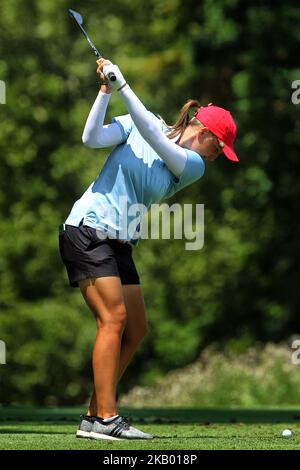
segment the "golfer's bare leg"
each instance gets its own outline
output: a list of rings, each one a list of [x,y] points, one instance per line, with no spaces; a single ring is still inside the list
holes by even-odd
[[[100,277],[102,278],[88,279],[79,282],[79,286],[86,301],[95,316],[98,330],[93,350],[92,360],[97,407],[96,415],[104,418],[108,418],[117,414],[116,403],[116,388],[119,372],[120,349],[122,337],[126,322],[126,309],[124,300],[122,286],[119,277]]]
[[[144,302],[141,287],[140,285],[123,285],[123,297],[124,297],[127,315],[127,323],[123,334],[122,341],[119,374],[119,380],[121,378],[139,346],[147,333],[147,321]]]
[[[121,348],[119,366],[118,379],[120,380],[138,347],[145,336],[147,332],[147,322],[144,302],[141,287],[140,285],[123,285],[123,295],[126,307],[127,319],[126,326],[123,334]],[[95,391],[94,389],[87,415],[93,416],[97,414],[97,405]]]

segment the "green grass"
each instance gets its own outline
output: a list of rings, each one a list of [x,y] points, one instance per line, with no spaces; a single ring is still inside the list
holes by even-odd
[[[13,450],[17,449],[46,450],[117,450],[161,450],[246,449],[300,449],[300,411],[293,409],[224,410],[218,409],[121,409],[120,412],[131,416],[131,422],[145,431],[153,433],[158,437],[151,441],[98,441],[82,439],[76,439],[74,435],[82,408],[55,408],[51,409],[43,408],[0,407],[0,449]],[[292,439],[285,439],[281,437],[281,431],[286,428],[293,429],[294,435]]]

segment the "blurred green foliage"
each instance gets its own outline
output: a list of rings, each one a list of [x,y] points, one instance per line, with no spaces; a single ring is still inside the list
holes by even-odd
[[[148,108],[173,123],[182,104],[189,98],[197,98],[204,104],[212,102],[231,110],[238,125],[237,151],[241,162],[236,166],[223,157],[208,165],[204,179],[172,197],[169,202],[205,203],[205,247],[199,251],[186,251],[182,240],[145,240],[133,251],[141,277],[150,326],[150,332],[132,366],[125,374],[122,391],[137,383],[148,384],[172,368],[182,367],[195,359],[203,348],[214,341],[222,348],[227,341],[237,341],[241,350],[259,341],[277,341],[299,331],[300,233],[298,218],[300,190],[300,131],[299,106],[291,103],[291,82],[299,78],[300,8],[294,1],[278,2],[250,0],[150,0],[146,3],[136,0],[118,0],[114,2],[49,0],[16,0],[1,5],[0,30],[0,79],[6,81],[7,105],[0,105],[0,211],[0,338],[7,344],[7,365],[0,367],[0,401],[43,404],[81,403],[89,395],[91,380],[90,357],[95,331],[94,321],[78,291],[69,288],[57,246],[57,227],[67,216],[73,204],[100,171],[107,152],[85,148],[81,142],[83,126],[98,89],[94,58],[88,45],[66,12],[70,7],[83,13],[89,34],[101,52],[119,65],[128,81]],[[112,96],[107,118],[127,112],[118,96]]]
[[[295,366],[291,361],[291,349],[285,345],[268,343],[263,347],[259,345],[239,354],[231,345],[221,353],[211,346],[204,350],[198,360],[182,369],[169,372],[166,376],[153,385],[144,387],[137,386],[130,390],[128,394],[121,397],[120,406],[130,406],[142,409],[152,407],[220,407],[254,408],[270,406],[278,407],[300,405],[299,393],[300,377],[299,373],[295,373]]]

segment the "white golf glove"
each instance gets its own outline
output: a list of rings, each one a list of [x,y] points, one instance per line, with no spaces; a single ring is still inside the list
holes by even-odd
[[[105,65],[103,68],[103,72],[108,81],[109,85],[113,88],[118,90],[119,89],[126,85],[126,81],[123,76],[118,66],[113,64],[109,64],[111,65]],[[117,78],[114,81],[110,79],[111,75],[112,73]]]

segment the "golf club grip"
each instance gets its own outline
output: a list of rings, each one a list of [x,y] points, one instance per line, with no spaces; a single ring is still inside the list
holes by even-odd
[[[116,79],[116,77],[113,72],[109,73],[108,76],[109,80],[114,82]]]
[[[108,76],[109,80],[114,82],[116,79],[116,77],[113,72],[109,73]],[[99,52],[95,47],[94,50],[95,54],[99,60],[99,58],[102,58],[101,54]]]

